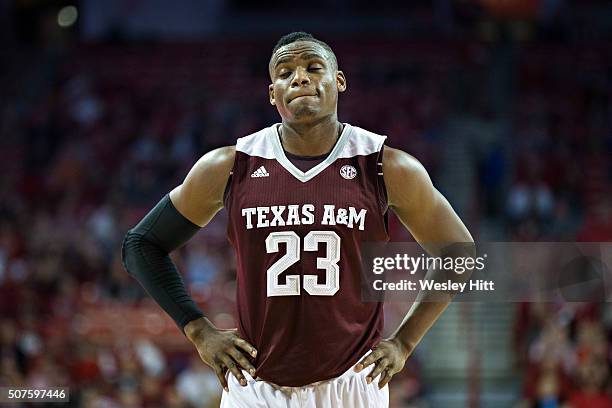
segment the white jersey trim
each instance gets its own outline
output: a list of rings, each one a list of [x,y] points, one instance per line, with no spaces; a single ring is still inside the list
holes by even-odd
[[[306,172],[301,171],[287,158],[281,143],[278,128],[282,124],[278,123],[250,135],[237,139],[236,150],[251,156],[261,157],[267,159],[275,159],[290,173],[300,181],[307,182],[319,174],[332,164],[336,159],[354,157],[360,155],[368,155],[380,151],[386,137],[346,123],[340,137],[329,155],[320,163]]]
[[[286,170],[299,180],[304,183],[310,180],[319,174],[337,159],[344,148],[351,134],[353,129],[351,125],[345,124],[344,128],[338,140],[329,155],[320,163],[306,172],[304,172],[299,169],[287,158],[284,150],[281,144],[278,129],[281,124],[276,124],[270,128],[270,135],[272,142],[276,159]]]
[[[361,155],[365,156],[380,151],[386,139],[386,136],[380,135],[366,130],[359,127],[353,126],[353,130],[351,138],[343,150],[337,158],[349,158]]]
[[[269,136],[270,128],[266,128],[247,136],[237,139],[236,146],[236,150],[251,156],[261,157],[267,159],[274,159],[275,157],[272,144]]]

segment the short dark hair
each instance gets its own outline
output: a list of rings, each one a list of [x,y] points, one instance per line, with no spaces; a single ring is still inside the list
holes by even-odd
[[[295,42],[304,41],[313,42],[323,47],[329,54],[337,69],[338,66],[337,59],[335,54],[329,45],[323,41],[316,38],[311,34],[301,31],[297,31],[285,35],[280,38],[274,47],[272,51],[272,57],[278,49],[284,46]]]

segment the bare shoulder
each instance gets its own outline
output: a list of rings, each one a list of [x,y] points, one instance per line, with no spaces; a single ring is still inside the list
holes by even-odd
[[[390,193],[396,187],[408,188],[412,189],[426,186],[432,184],[427,172],[423,165],[413,156],[401,150],[385,146],[383,153],[383,168],[385,183]]]
[[[383,166],[392,171],[401,171],[419,173],[426,170],[425,169],[422,164],[413,156],[401,150],[385,146],[383,153]]]
[[[204,154],[195,164],[188,175],[209,177],[211,174],[214,175],[220,176],[225,173],[229,174],[234,162],[236,149],[235,146],[227,146],[218,148]]]
[[[172,203],[180,213],[194,223],[200,226],[206,225],[214,215],[223,207],[223,195],[235,158],[235,146],[226,146],[211,151],[202,156],[194,165],[187,175],[183,183],[171,191],[170,196]]]

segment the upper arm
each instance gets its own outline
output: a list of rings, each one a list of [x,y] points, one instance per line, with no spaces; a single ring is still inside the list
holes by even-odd
[[[450,244],[460,242],[473,242],[471,235],[463,223],[444,196],[434,187],[428,174],[419,161],[401,150],[385,147],[383,158],[383,169],[389,204],[402,222],[418,242],[427,249],[436,251],[439,246],[430,244]]]
[[[210,220],[223,206],[223,195],[235,159],[235,146],[227,146],[210,151],[200,158],[188,173],[183,183],[170,192],[170,199],[177,210],[185,217],[195,224],[201,227],[207,224]]]

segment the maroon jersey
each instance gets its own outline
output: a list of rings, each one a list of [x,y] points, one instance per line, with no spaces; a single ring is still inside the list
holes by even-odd
[[[386,220],[387,204],[382,172],[382,150],[385,137],[347,124],[332,151],[324,160],[304,173],[289,161],[281,145],[277,124],[237,140],[235,162],[225,198],[225,206],[229,215],[228,235],[237,253],[237,297],[238,325],[241,336],[257,348],[258,354],[255,364],[258,376],[265,380],[284,386],[299,386],[339,376],[357,362],[380,338],[383,325],[383,304],[375,302],[361,302],[360,242],[388,241]]]

